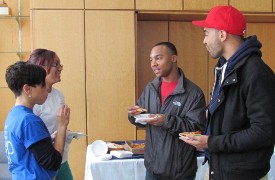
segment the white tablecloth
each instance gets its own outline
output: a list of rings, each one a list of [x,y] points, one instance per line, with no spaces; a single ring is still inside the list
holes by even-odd
[[[118,159],[106,161],[99,161],[94,158],[89,146],[87,148],[86,158],[85,173],[85,180],[111,180],[109,179],[116,180],[144,180],[145,178],[145,174],[146,170],[144,166],[144,159]],[[202,163],[204,159],[203,157],[199,157],[197,158],[198,168],[196,180],[203,180],[203,177],[205,173],[207,167],[207,163],[203,166],[202,167]]]
[[[270,161],[270,163],[271,167],[269,172],[268,175],[268,180],[275,180],[275,150]]]
[[[144,165],[144,159],[120,159],[105,161],[99,161],[94,158],[90,149],[88,145],[86,155],[85,176],[85,180],[108,180],[112,179],[113,180],[144,180],[145,178],[145,173],[146,171]],[[203,180],[204,175],[207,168],[208,166],[206,162],[206,164],[202,166],[202,163],[204,159],[203,157],[198,157],[197,160],[198,166],[198,170],[196,176],[196,180]],[[271,166],[271,168],[268,174],[268,180],[275,180],[275,152],[272,157],[270,162]]]

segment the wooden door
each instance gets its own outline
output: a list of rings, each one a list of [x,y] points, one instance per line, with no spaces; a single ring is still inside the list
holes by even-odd
[[[166,21],[138,21],[137,26],[137,53],[136,74],[136,78],[137,84],[136,82],[137,89],[136,96],[136,100],[139,98],[143,90],[147,84],[155,78],[155,74],[152,71],[149,59],[151,50],[153,46],[157,43],[164,41],[168,41],[168,22]],[[146,139],[145,138],[145,130],[143,129],[137,128],[137,139],[142,140]]]
[[[256,35],[257,35],[258,40],[262,43],[262,49],[261,47],[262,54],[262,58],[267,65],[271,67],[274,72],[275,72],[275,63],[274,59],[275,55],[274,46],[275,38],[272,32],[274,32],[275,30],[275,24],[273,23],[248,23],[247,28],[247,36]]]
[[[169,27],[169,40],[175,44],[178,50],[178,65],[184,70],[185,76],[199,86],[203,91],[207,99],[208,89],[208,55],[205,47],[202,42],[204,37],[204,34],[201,28],[197,28],[190,22],[170,22]]]

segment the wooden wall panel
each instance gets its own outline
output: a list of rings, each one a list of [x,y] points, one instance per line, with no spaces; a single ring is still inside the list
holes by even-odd
[[[67,9],[84,9],[84,0],[45,0],[30,0],[30,8],[33,9]]]
[[[14,106],[15,102],[15,97],[10,89],[9,89],[5,79],[5,76],[6,70],[9,65],[13,64],[18,60],[18,56],[16,54],[12,53],[0,53],[0,105],[1,109],[0,118],[0,131],[2,131],[4,130],[4,126],[7,115],[11,108]]]
[[[275,37],[271,32],[274,32],[275,30],[275,24],[273,23],[248,23],[247,28],[247,36],[256,35],[257,35],[258,39],[262,44],[262,49],[261,47],[262,54],[262,58],[265,62],[267,64],[271,67],[274,72],[275,72],[275,63],[274,59],[275,55],[274,47]]]
[[[184,2],[184,10],[201,10],[208,11],[215,6],[220,5],[228,5],[228,0],[210,0],[212,1],[206,0],[183,0]]]
[[[148,0],[136,0],[136,9],[139,10],[183,10],[182,0]]]
[[[6,118],[10,109],[14,106],[15,102],[15,97],[11,90],[8,88],[2,88],[1,86],[0,91],[0,100],[1,98],[0,105],[1,109],[0,118],[0,131],[2,131],[4,130],[4,126]],[[3,149],[2,148],[1,146],[1,152]]]
[[[177,48],[178,52],[178,64],[183,70],[187,78],[189,79],[199,86],[203,91],[207,99],[208,89],[208,55],[205,47],[203,43],[204,34],[202,29],[195,26],[190,22],[169,22],[169,40],[174,43]]]
[[[18,1],[10,0],[4,0],[8,5],[10,9],[10,16],[0,16],[0,105],[1,109],[0,118],[0,131],[3,131],[5,121],[7,114],[11,108],[14,104],[15,98],[13,94],[7,86],[5,79],[5,72],[7,67],[12,64],[19,60],[19,56],[16,54],[19,50],[19,45],[18,24],[14,16],[18,16]],[[22,18],[22,45],[23,51],[29,51],[30,45],[29,18]],[[21,0],[21,16],[29,16],[29,0]],[[26,60],[30,54],[23,54],[22,59]]]
[[[29,1],[23,0],[22,0],[21,4],[21,8],[23,8],[21,11],[21,16],[19,21],[18,14],[18,2],[10,1],[8,0],[7,3],[10,9],[11,15],[12,16],[0,16],[0,40],[1,44],[0,49],[0,53],[6,52],[15,54],[20,51],[19,44],[19,22],[21,22],[21,45],[22,51],[27,52],[31,51],[30,50],[30,30],[29,5]],[[27,59],[26,55],[25,53],[23,58],[22,56],[21,59]],[[19,60],[19,56],[14,59],[11,60]]]
[[[272,0],[239,0],[229,0],[229,4],[233,6],[242,11],[251,12],[272,12]]]
[[[18,56],[14,53],[0,53],[0,64],[1,62],[0,67],[0,88],[4,87],[4,88],[8,87],[6,82],[5,77],[6,70],[9,65],[14,64],[17,60],[18,62]],[[1,105],[0,107],[2,107]]]
[[[159,42],[166,41],[168,41],[168,22],[166,21],[138,21],[137,24],[137,52],[136,79],[137,83],[136,85],[137,89],[136,96],[136,100],[139,98],[143,90],[147,84],[155,78],[155,74],[152,71],[149,59],[151,50],[154,45]],[[137,129],[137,139],[141,140],[146,138],[145,137],[145,130],[143,129]]]
[[[20,4],[21,7],[21,11],[20,9],[21,13],[21,16],[29,16],[30,14],[30,0],[19,0],[21,1],[21,6]],[[13,1],[15,0],[10,0]],[[14,1],[17,2],[19,1]]]
[[[136,66],[137,73],[136,78],[137,76],[137,94],[136,98],[138,98],[141,94],[145,86],[151,81],[155,78],[155,74],[152,71],[149,59],[151,50],[154,45],[159,42],[166,41],[168,41],[168,22],[166,21],[138,21],[137,38],[137,68]]]
[[[22,18],[21,21],[21,28],[22,32],[21,30],[22,37],[21,38],[22,42],[21,44],[23,53],[24,52],[28,52],[27,55],[30,55],[31,43],[29,42],[31,42],[30,25],[30,18]],[[25,60],[24,57],[23,59]]]
[[[109,141],[116,140],[126,140],[135,139],[136,137],[135,127],[128,121],[127,114],[127,108],[135,104],[135,17],[133,11],[102,11],[93,10],[85,12],[86,50],[86,65],[87,107],[87,127],[89,136],[88,139],[88,144],[97,139]]]
[[[17,0],[5,0],[5,1],[10,9],[10,15],[13,16],[18,16],[18,11],[19,5]],[[29,16],[30,12],[29,10],[30,8],[30,0],[19,0],[21,1],[20,5],[21,9],[21,16]]]
[[[19,50],[18,41],[18,24],[15,18],[10,18],[6,19],[0,18],[0,35],[1,33],[0,40],[1,44],[0,48],[0,52],[16,52]]]
[[[138,130],[137,128],[137,132],[136,139],[139,140],[145,140],[146,136],[145,128],[139,128]]]
[[[64,93],[66,103],[68,104],[71,109],[71,115],[69,127],[70,130],[81,131],[86,133],[86,126],[85,81],[85,67],[84,44],[84,11],[80,10],[34,10],[32,13],[32,48],[44,48],[52,50],[56,52],[64,66],[61,77],[62,81],[55,86]],[[69,158],[70,165],[75,179],[84,179],[86,144],[86,139],[73,140],[73,141],[70,147]]]
[[[111,0],[113,1],[107,0],[85,0],[85,8],[88,9],[134,9],[134,0]]]

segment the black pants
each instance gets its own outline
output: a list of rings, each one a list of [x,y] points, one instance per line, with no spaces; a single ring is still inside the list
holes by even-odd
[[[150,173],[146,170],[146,173],[145,180],[164,180],[166,179],[162,178],[157,177]],[[183,178],[185,179],[181,179],[184,180],[195,180],[195,178]],[[174,179],[170,179],[168,180],[172,180]]]

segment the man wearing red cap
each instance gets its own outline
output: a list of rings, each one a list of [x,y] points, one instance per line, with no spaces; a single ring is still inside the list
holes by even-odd
[[[217,6],[210,11],[205,20],[192,22],[193,24],[204,28],[205,37],[203,42],[212,58],[220,58],[215,68],[215,80],[211,100],[208,109],[208,123],[206,131],[206,135],[198,136],[191,136],[187,139],[180,138],[185,142],[194,146],[198,149],[204,149],[206,152],[206,158],[209,163],[209,179],[220,180],[252,180],[267,179],[267,174],[270,168],[269,162],[274,150],[275,136],[275,79],[274,72],[265,64],[261,58],[262,54],[260,50],[262,46],[255,35],[244,39],[246,26],[246,22],[245,18],[240,11],[231,6]]]

